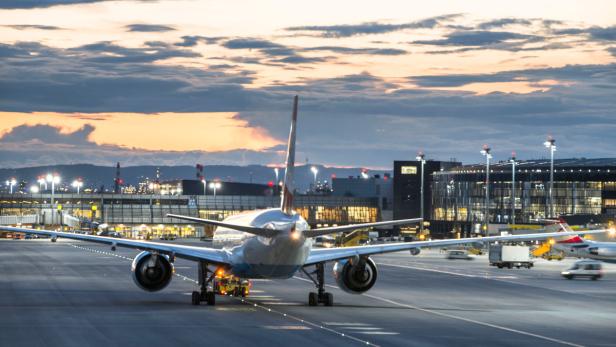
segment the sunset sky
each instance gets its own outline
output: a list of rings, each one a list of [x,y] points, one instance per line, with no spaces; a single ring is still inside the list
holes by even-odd
[[[616,1],[525,0],[512,2],[486,1],[239,1],[161,0],[157,1],[37,0],[1,0],[0,5],[0,167],[79,163],[111,165],[120,160],[126,166],[142,164],[275,164],[283,162],[293,94],[301,95],[298,134],[298,161],[329,165],[391,168],[393,160],[412,159],[420,149],[431,159],[457,159],[469,163],[482,161],[479,151],[484,143],[491,145],[496,160],[506,160],[515,149],[521,159],[546,157],[542,143],[549,134],[555,137],[559,157],[616,157]]]

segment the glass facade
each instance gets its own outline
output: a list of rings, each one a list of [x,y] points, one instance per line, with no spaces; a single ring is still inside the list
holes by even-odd
[[[515,181],[515,191],[513,191],[511,163],[506,161],[491,164],[490,177],[488,218],[490,223],[501,224],[511,223],[513,215],[515,223],[534,223],[539,219],[554,218],[563,215],[616,215],[616,159],[561,159],[554,162],[553,204],[553,214],[550,210],[550,178],[549,161],[543,160],[521,161],[516,164]],[[434,221],[453,222],[446,225],[474,225],[484,222],[486,210],[485,188],[485,165],[469,165],[456,167],[449,170],[434,173],[431,178],[430,188],[432,193],[430,217]]]
[[[175,196],[119,194],[55,194],[55,203],[52,207],[50,194],[0,194],[0,216],[37,216],[38,223],[44,223],[44,212],[57,213],[59,205],[62,212],[78,218],[84,226],[91,222],[105,223],[110,226],[110,230],[117,231],[128,237],[139,238],[152,238],[167,234],[182,236],[200,236],[207,235],[214,229],[209,227],[166,217],[170,213],[217,220],[222,220],[230,216],[246,211],[276,207],[280,205],[280,199],[272,196],[192,196],[185,195]],[[295,197],[296,211],[302,215],[311,226],[330,225],[342,225],[356,223],[374,222],[380,220],[380,213],[377,199],[333,196],[304,196],[300,195]],[[5,223],[15,223],[12,218]]]

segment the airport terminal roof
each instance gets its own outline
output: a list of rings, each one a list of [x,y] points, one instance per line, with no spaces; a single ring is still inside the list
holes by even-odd
[[[616,169],[616,158],[570,158],[566,159],[554,159],[554,165],[555,169]],[[545,159],[516,160],[517,168],[522,169],[549,169],[550,165],[550,158]],[[464,165],[452,168],[449,172],[456,172],[474,170],[485,170],[485,163],[475,164]],[[491,167],[495,169],[511,169],[511,162],[508,160],[504,161],[491,162]]]

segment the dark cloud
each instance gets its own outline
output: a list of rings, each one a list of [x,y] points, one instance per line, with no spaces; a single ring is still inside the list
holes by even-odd
[[[370,22],[358,24],[335,25],[323,26],[299,26],[286,28],[287,31],[302,32],[314,32],[323,37],[331,37],[335,38],[355,36],[358,35],[381,34],[408,29],[413,29],[434,28],[442,22],[461,16],[458,14],[446,15],[423,19],[418,21],[400,24],[391,24],[375,22]]]
[[[110,0],[2,0],[0,3],[0,9],[21,9],[44,8],[62,5],[66,5],[83,4],[100,2],[107,1],[112,1]],[[144,2],[149,1],[156,1],[154,0],[135,0]]]
[[[126,25],[125,28],[130,32],[165,32],[177,30],[174,27],[166,25],[143,24],[129,24],[131,25]]]
[[[616,26],[605,27],[601,27],[595,26],[596,27],[584,28],[563,28],[552,31],[556,35],[586,35],[589,39],[599,41],[616,41]]]
[[[70,51],[86,55],[85,60],[98,63],[145,63],[177,57],[198,57],[201,55],[189,50],[179,49],[162,42],[151,41],[145,44],[146,48],[128,48],[109,42],[102,42],[86,45],[72,49]]]
[[[93,145],[88,139],[89,135],[94,131],[94,127],[86,123],[82,128],[70,133],[64,134],[60,132],[60,129],[47,125],[37,125],[31,126],[23,125],[15,127],[8,132],[0,136],[0,143],[8,144],[11,143],[22,144],[26,143],[47,144],[56,144],[77,145],[81,146],[90,144]]]
[[[505,26],[512,25],[531,25],[532,21],[527,19],[515,18],[501,18],[499,19],[491,20],[478,24],[478,28],[483,30],[495,28],[501,28]]]
[[[202,42],[208,44],[214,44],[222,40],[226,38],[222,37],[216,37],[196,36],[182,36],[182,42],[175,43],[176,46],[185,47],[191,47],[195,46],[200,42]]]
[[[373,55],[402,55],[408,53],[404,50],[400,49],[388,48],[354,48],[338,46],[319,46],[317,47],[303,48],[302,51],[326,51],[343,54],[350,54]]]
[[[421,40],[415,41],[412,43],[425,45],[448,46],[477,46],[492,45],[514,40],[526,40],[538,38],[536,36],[520,34],[519,33],[499,31],[496,32],[492,31],[454,31],[446,36],[444,39],[430,40]]]
[[[583,81],[590,84],[595,79],[612,83],[616,83],[616,64],[611,65],[570,65],[559,68],[551,68],[519,70],[501,72],[490,74],[455,74],[426,76],[410,77],[411,81],[421,87],[458,87],[473,83],[487,83],[502,82],[525,81],[535,82],[543,80],[548,80]]]
[[[5,27],[9,27],[18,30],[26,30],[30,29],[41,30],[62,30],[62,28],[56,26],[44,25],[5,25]]]
[[[323,57],[306,57],[299,54],[296,49],[273,42],[268,40],[251,38],[238,38],[229,40],[223,43],[222,46],[229,49],[243,49],[256,50],[265,56],[272,59],[269,63],[301,64],[313,63],[326,61],[327,59]]]

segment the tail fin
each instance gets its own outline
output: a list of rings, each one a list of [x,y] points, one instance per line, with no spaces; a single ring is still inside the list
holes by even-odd
[[[295,155],[296,133],[296,129],[298,106],[298,96],[296,95],[294,99],[292,118],[288,142],[285,173],[281,201],[281,210],[288,215],[292,214],[293,209],[294,187],[294,177]]]
[[[545,232],[558,232],[562,231],[567,232],[572,232],[573,230],[563,218],[559,218],[558,220],[550,220],[551,224],[546,225]],[[557,243],[562,244],[574,244],[585,243],[584,239],[577,235],[568,236],[560,237],[555,238]]]

